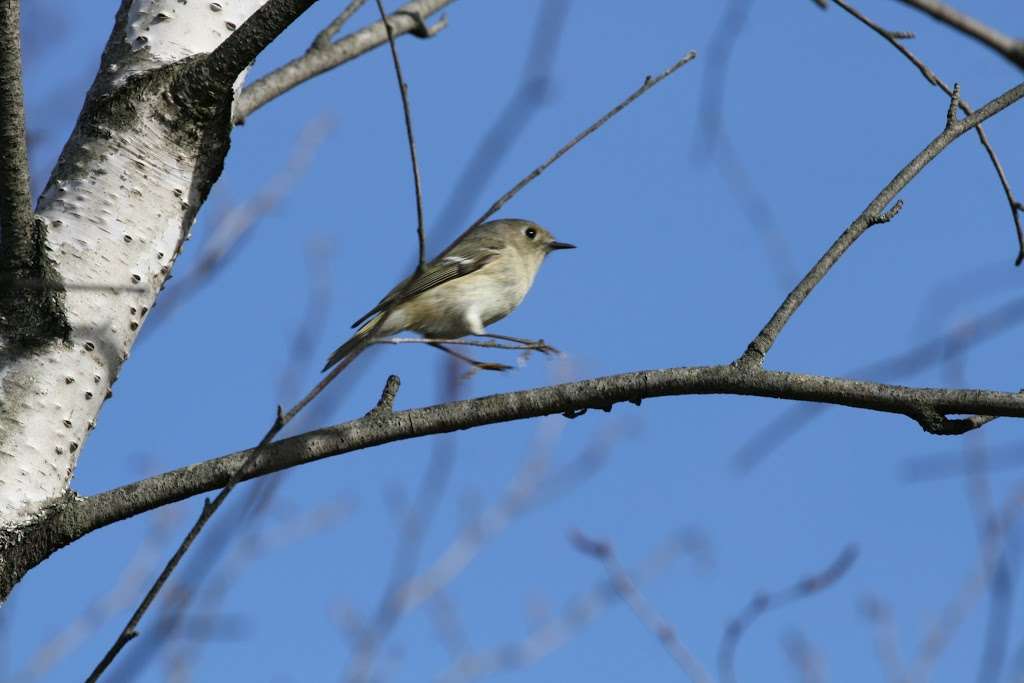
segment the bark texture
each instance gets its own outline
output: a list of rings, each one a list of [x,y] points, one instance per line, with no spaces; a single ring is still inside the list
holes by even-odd
[[[80,450],[115,379],[189,232],[196,213],[219,174],[229,145],[231,89],[197,68],[204,62],[198,58],[223,44],[266,0],[237,0],[231,3],[180,3],[175,0],[136,0],[122,5],[79,119],[37,205],[41,254],[67,289],[61,307],[67,323],[62,335],[55,329],[48,342],[29,347],[4,339],[0,354],[0,525],[8,527],[29,522],[49,502],[60,498],[67,490]],[[195,82],[205,76],[206,100],[173,97],[183,81]],[[13,313],[31,317],[36,306],[28,296]]]

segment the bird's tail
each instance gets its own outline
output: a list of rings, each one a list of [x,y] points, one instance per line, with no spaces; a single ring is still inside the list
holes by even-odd
[[[335,365],[351,356],[353,360],[365,347],[365,343],[374,331],[381,316],[377,315],[372,319],[361,327],[353,336],[340,346],[331,354],[321,372],[325,372]]]

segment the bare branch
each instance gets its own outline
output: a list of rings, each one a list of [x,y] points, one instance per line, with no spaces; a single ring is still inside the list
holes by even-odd
[[[416,147],[408,95],[408,87],[404,79],[398,54],[394,39],[394,32],[389,22],[383,6],[382,0],[376,0],[377,5],[381,19],[385,26],[402,103],[413,176],[417,215],[418,260],[417,273],[422,272],[426,263],[426,249],[423,202],[419,165],[417,160]]]
[[[960,98],[959,85],[955,85],[951,90],[938,76],[899,41],[913,37],[912,33],[892,31],[885,29],[862,14],[843,0],[838,0],[836,4],[885,39],[919,69],[924,78],[931,84],[943,90],[950,99],[950,108],[947,113],[947,122],[954,118],[957,107],[969,116],[973,111],[970,106]],[[1018,266],[1024,261],[1024,227],[1021,220],[1021,214],[1024,210],[1024,206],[1016,199],[1001,163],[992,146],[983,127],[979,125],[976,129],[979,140],[986,152],[995,170],[1008,203],[1015,226],[1018,243],[1018,253],[1014,263]]]
[[[470,210],[509,151],[518,147],[517,142],[533,118],[537,117],[550,98],[552,87],[551,72],[568,13],[570,0],[545,0],[537,13],[533,34],[526,52],[524,64],[516,87],[511,90],[500,112],[482,138],[452,186],[447,199],[435,219],[431,231],[432,237],[446,244],[465,224]]]
[[[601,562],[604,566],[611,583],[622,600],[627,604],[644,627],[654,635],[688,678],[696,683],[711,683],[711,679],[698,660],[679,639],[674,628],[659,615],[638,588],[634,580],[617,559],[612,544],[589,538],[579,531],[574,531],[570,537],[571,544],[580,552]]]
[[[1024,298],[1017,298],[970,321],[971,334],[968,340],[962,339],[962,332],[956,331],[945,333],[915,345],[908,350],[844,373],[846,377],[860,378],[879,381],[893,381],[912,376],[954,355],[966,352],[970,348],[993,338],[1024,322]],[[733,455],[733,466],[742,473],[748,471],[828,409],[826,404],[799,404],[785,409],[780,415],[758,430]]]
[[[955,29],[997,52],[1017,66],[1024,69],[1024,41],[1006,35],[970,16],[962,13],[938,0],[898,0],[904,4],[926,13],[935,19]]]
[[[32,264],[35,251],[34,227],[25,124],[20,22],[20,0],[0,0],[0,151],[0,254],[0,269],[16,271]]]
[[[236,101],[234,113],[235,123],[240,123],[260,107],[291,89],[317,75],[349,61],[387,42],[387,30],[383,22],[377,22],[323,48],[312,49],[243,89]],[[395,36],[411,33],[423,37],[433,35],[444,26],[444,18],[435,26],[425,30],[424,20],[449,4],[454,0],[413,0],[403,5],[389,17],[388,23]]]
[[[310,47],[310,50],[322,50],[328,47],[335,36],[349,19],[365,4],[366,0],[351,0],[344,10],[326,27],[317,35]]]
[[[735,683],[735,651],[743,634],[757,618],[767,612],[807,597],[826,589],[838,581],[851,567],[857,556],[857,548],[853,545],[846,546],[833,562],[821,572],[804,578],[787,588],[774,593],[757,593],[747,606],[728,624],[721,641],[719,651],[719,672],[722,683]]]
[[[1024,82],[1010,89],[975,112],[947,127],[907,164],[897,174],[840,236],[789,294],[737,362],[741,366],[761,366],[767,353],[791,317],[838,260],[855,241],[885,214],[885,208],[908,183],[929,163],[958,137],[1024,96]]]
[[[720,394],[757,396],[821,402],[912,416],[925,408],[948,414],[987,414],[1024,418],[1024,395],[1004,392],[958,389],[923,389],[836,378],[756,369],[742,370],[732,365],[642,371],[461,401],[359,419],[285,439],[263,447],[242,451],[185,467],[100,494],[71,501],[47,523],[48,534],[59,534],[64,545],[91,531],[142,512],[225,486],[237,471],[244,480],[316,460],[405,439],[492,424],[595,408],[610,411],[615,404],[660,396]],[[252,458],[251,464],[239,469]]]
[[[211,96],[219,97],[222,90],[230,90],[239,74],[251,64],[260,53],[317,0],[268,0],[211,53],[197,62],[195,68],[202,76],[197,79],[194,73],[188,72],[179,82],[182,92],[179,96],[203,102]],[[211,91],[211,84],[220,87]]]
[[[482,223],[499,210],[513,197],[577,144],[597,130],[634,101],[663,80],[697,57],[696,51],[690,51],[681,59],[660,74],[654,77],[648,76],[641,87],[636,90],[625,99],[558,150],[543,163],[518,182],[513,188],[500,197],[473,225],[478,225]]]

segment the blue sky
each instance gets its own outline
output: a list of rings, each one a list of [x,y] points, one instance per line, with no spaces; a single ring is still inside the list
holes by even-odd
[[[914,663],[929,632],[978,565],[979,540],[965,477],[908,481],[906,463],[924,455],[956,463],[968,448],[1012,449],[1021,443],[1020,423],[1000,419],[969,438],[931,437],[906,418],[831,408],[742,477],[733,466],[736,450],[791,406],[766,399],[684,396],[617,407],[611,412],[493,426],[448,437],[399,443],[302,467],[284,476],[259,529],[286,539],[245,564],[220,604],[214,640],[177,639],[150,660],[141,659],[156,612],[143,625],[112,680],[164,680],[173,654],[184,652],[195,680],[336,680],[350,663],[352,651],[337,614],[373,614],[399,539],[395,508],[413,497],[434,450],[447,447],[456,455],[445,495],[424,539],[420,567],[435,561],[476,511],[499,500],[526,462],[548,448],[553,471],[596,443],[607,446],[607,458],[597,472],[515,518],[444,591],[470,654],[523,639],[530,627],[603,578],[601,564],[576,552],[566,539],[573,528],[609,541],[625,566],[634,567],[681,528],[707,540],[710,567],[683,556],[640,588],[714,678],[722,629],[759,590],[776,591],[824,568],[850,543],[860,551],[851,571],[826,591],[767,614],[742,638],[735,663],[739,680],[797,680],[781,643],[799,632],[823,659],[830,681],[886,678],[861,602],[874,595],[888,606],[901,659]],[[512,374],[476,374],[458,388],[462,396],[476,396],[637,369],[728,362],[738,355],[795,282],[891,177],[941,129],[948,101],[890,46],[835,7],[823,13],[811,2],[755,3],[728,64],[721,123],[771,217],[778,242],[766,248],[764,212],[753,225],[717,163],[694,153],[706,131],[699,118],[706,79],[721,79],[711,44],[722,3],[572,1],[549,74],[551,87],[478,195],[463,198],[457,225],[435,226],[458,177],[517,85],[543,0],[500,3],[463,0],[448,8],[449,27],[432,40],[400,40],[420,156],[432,254],[552,151],[641,83],[693,48],[701,55],[562,160],[507,205],[500,215],[533,219],[580,248],[549,258],[524,304],[493,331],[545,339],[566,352],[563,361],[535,357]],[[235,131],[230,156],[170,284],[184,281],[217,217],[279,174],[304,128],[326,116],[332,125],[294,188],[254,229],[215,278],[138,343],[83,453],[73,486],[84,495],[255,444],[281,403],[317,380],[322,361],[347,334],[349,325],[407,272],[415,254],[415,211],[399,101],[388,55],[379,50],[284,95]],[[1012,222],[992,169],[972,134],[953,145],[906,189],[898,219],[868,231],[795,315],[766,362],[771,368],[840,375],[970,322],[1021,294]],[[127,566],[152,576],[200,510],[198,498],[94,533],[29,573],[5,608],[3,676],[24,672],[36,650],[119,584]],[[118,2],[39,3],[25,17],[45,36],[28,58],[29,126],[46,132],[36,147],[37,169],[47,169],[71,129]],[[616,602],[549,656],[494,680],[677,680],[682,673],[625,606]],[[917,32],[909,47],[976,107],[1018,82],[1021,74],[992,53],[890,0],[862,0],[859,9],[888,28]],[[388,373],[401,375],[400,409],[436,403],[444,394],[445,360],[433,349],[406,346],[379,350],[342,376],[326,411],[312,407],[317,426],[352,419],[372,407]],[[897,380],[916,385],[1019,389],[1020,328],[1011,328],[964,357]],[[452,662],[431,618],[437,605],[407,614],[380,651],[377,672],[394,681],[435,680]],[[978,669],[991,602],[981,594],[939,657],[930,681],[972,681]],[[138,587],[99,629],[92,628],[41,680],[80,680],[108,648],[143,589]],[[343,3],[322,1],[257,60],[257,75],[299,53]],[[1018,105],[986,126],[1015,187],[1024,189],[1024,148],[1017,143],[1024,116]],[[310,251],[329,272],[323,332],[299,359],[291,351],[310,304]],[[1009,30],[1021,20],[1010,4],[987,1],[968,7],[981,20]],[[988,478],[996,507],[1019,486],[1019,471],[1008,467]],[[1010,592],[1007,677],[1021,641],[1020,600]],[[211,583],[224,576],[240,546],[224,539],[226,559],[209,570]],[[1013,580],[1019,559],[1015,529],[1006,551]],[[374,18],[369,6],[353,18],[353,28]],[[793,266],[779,266],[778,243]]]

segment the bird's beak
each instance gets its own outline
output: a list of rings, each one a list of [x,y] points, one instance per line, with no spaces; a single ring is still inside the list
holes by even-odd
[[[566,249],[575,249],[576,245],[568,243],[562,242],[554,241],[548,244],[548,250],[550,251]]]

